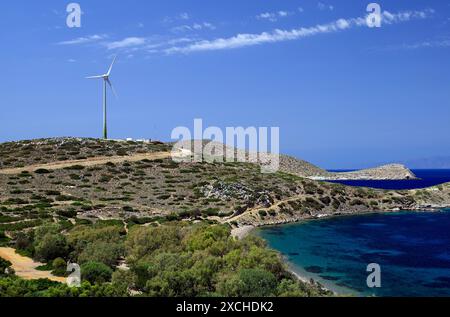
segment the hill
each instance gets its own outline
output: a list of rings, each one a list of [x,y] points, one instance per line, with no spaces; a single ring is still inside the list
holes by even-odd
[[[416,177],[406,166],[399,164],[391,164],[375,168],[343,173],[329,172],[308,162],[291,156],[279,154],[279,171],[306,178],[317,180],[399,180],[416,179]],[[265,153],[250,152],[238,149],[232,148],[221,143],[206,141],[187,141],[176,144],[175,148],[186,150],[193,155],[200,156],[205,156],[203,150],[207,145],[213,150],[212,157],[225,161],[224,157],[228,153],[232,153],[237,157],[240,155],[250,161],[250,153],[257,157],[254,162],[263,165],[263,160],[260,155]]]
[[[83,219],[94,221],[101,219],[118,219],[140,223],[153,223],[170,219],[206,219],[237,224],[243,219],[242,214],[251,214],[255,211],[260,212],[254,223],[270,223],[280,218],[296,220],[325,214],[363,212],[369,210],[385,210],[410,209],[449,204],[448,186],[419,191],[384,191],[360,188],[352,188],[312,180],[298,175],[329,175],[308,163],[285,156],[281,158],[281,171],[274,174],[261,174],[258,164],[244,163],[176,163],[171,160],[169,151],[171,144],[133,142],[105,141],[89,139],[51,139],[0,144],[0,208],[2,220],[0,229],[13,231],[35,226],[49,219],[60,221]],[[403,169],[399,166],[392,166],[388,169]]]
[[[266,247],[263,240],[250,236],[240,240],[233,238],[241,235],[246,228],[336,215],[364,213],[375,210],[380,211],[437,209],[450,206],[450,184],[414,191],[388,191],[349,187],[313,180],[293,174],[296,170],[309,175],[323,173],[309,163],[284,156],[282,160],[283,171],[272,174],[263,174],[259,163],[215,162],[173,162],[171,156],[172,144],[61,138],[57,139],[26,141],[0,144],[0,247],[13,247],[22,255],[33,257],[28,263],[44,262],[47,276],[65,274],[65,262],[79,263],[84,281],[81,288],[75,290],[56,283],[36,281],[24,281],[18,277],[30,278],[19,264],[0,259],[0,296],[130,296],[135,295],[158,296],[321,296],[330,294],[319,285],[300,282],[288,270],[280,255]],[[19,277],[13,275],[15,267]]]

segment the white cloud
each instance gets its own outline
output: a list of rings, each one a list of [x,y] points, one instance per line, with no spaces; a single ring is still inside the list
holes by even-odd
[[[298,7],[298,11],[301,13],[305,12],[303,11],[305,10],[301,7]]]
[[[203,25],[204,27],[209,29],[211,30],[215,30],[216,28],[213,24],[206,22],[204,22]]]
[[[279,18],[283,18],[293,14],[294,13],[290,12],[281,10],[277,12],[265,12],[258,15],[255,17],[259,20],[267,20],[273,22],[279,21],[278,20]]]
[[[189,14],[185,12],[183,14],[182,12],[179,16],[180,19],[185,20],[189,20],[190,18]]]
[[[108,37],[105,35],[90,35],[92,36],[81,37],[74,39],[57,43],[57,44],[62,45],[77,45],[91,43],[100,41],[105,39]]]
[[[217,28],[211,23],[207,22],[203,22],[201,23],[195,23],[191,25],[183,25],[175,27],[172,28],[171,31],[177,33],[191,31],[197,30],[196,31],[208,29],[206,30],[214,30]]]
[[[332,5],[327,4],[320,2],[319,2],[317,6],[319,10],[323,11],[326,10],[332,11],[334,10],[334,6]]]
[[[77,61],[74,59],[68,59],[67,61],[70,63],[74,63]]]
[[[186,12],[184,12],[175,16],[169,17],[171,16],[167,16],[163,19],[163,23],[174,23],[174,22],[182,20],[182,21],[186,21],[191,19],[190,15]]]
[[[443,39],[441,40],[430,40],[409,44],[393,45],[381,50],[413,50],[417,49],[438,48],[450,48],[450,39]]]
[[[178,53],[188,53],[202,51],[206,51],[232,49],[244,47],[299,39],[309,37],[320,34],[333,33],[356,27],[366,27],[367,25],[365,17],[348,19],[340,19],[327,24],[322,24],[310,27],[305,27],[289,30],[283,30],[277,29],[271,32],[265,32],[257,34],[238,34],[232,37],[226,38],[221,38],[210,40],[203,40],[192,43],[186,46],[176,46],[166,49],[165,53],[169,54]],[[415,19],[424,19],[434,12],[433,10],[427,10],[423,11],[409,11],[393,14],[389,12],[385,11],[382,17],[382,22],[386,24],[391,24],[409,21]]]
[[[116,49],[133,47],[137,46],[141,46],[145,44],[146,44],[146,39],[141,37],[129,37],[122,40],[106,43],[108,50]]]

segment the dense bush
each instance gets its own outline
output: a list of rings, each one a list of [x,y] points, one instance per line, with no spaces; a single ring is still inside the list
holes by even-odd
[[[82,280],[86,280],[92,284],[101,284],[110,281],[113,273],[112,269],[106,265],[102,263],[96,262],[87,262],[81,265]]]
[[[4,233],[4,231],[0,230],[0,246],[5,245],[8,241],[9,240]]]
[[[22,232],[20,232],[15,235],[15,248],[18,250],[22,251],[23,253],[33,255],[34,253],[34,243],[33,245],[34,236],[33,232],[26,233]]]
[[[81,225],[74,228],[70,231],[67,238],[69,244],[73,250],[73,256],[77,261],[77,257],[87,248],[89,244],[93,243],[104,242],[111,244],[121,243],[122,239],[122,232],[123,228],[118,226],[113,225],[109,225],[103,226],[103,223],[99,223],[94,226],[85,225]]]
[[[39,280],[29,281],[13,277],[0,279],[0,297],[108,297],[127,296],[126,292],[120,293],[120,289],[111,284],[93,285],[87,281],[83,282],[80,288],[70,288],[65,284],[61,284],[56,282],[52,282],[48,280]]]
[[[126,288],[124,284],[129,283],[127,288],[136,289],[150,296],[188,297],[201,296],[312,296],[323,294],[318,287],[308,286],[298,281],[289,273],[276,252],[267,249],[263,240],[255,237],[248,237],[240,242],[232,238],[229,226],[200,224],[192,226],[176,223],[157,227],[133,227],[126,240],[126,246],[128,255],[127,259],[131,269],[126,276],[120,276],[113,278],[122,288]]]
[[[116,265],[118,259],[124,252],[123,247],[121,243],[108,242],[102,241],[98,241],[88,244],[86,247],[81,253],[78,258],[78,263],[81,264],[93,261],[102,263],[110,267]]]
[[[3,277],[7,275],[6,273],[6,269],[8,269],[12,264],[12,263],[1,258],[0,259],[0,277]]]
[[[75,218],[77,215],[77,211],[74,209],[69,209],[67,210],[58,210],[56,213],[60,216],[67,218]]]
[[[65,235],[59,234],[48,233],[42,237],[42,239],[37,240],[35,246],[35,256],[38,260],[47,262],[55,259],[59,257],[67,257],[69,249]]]
[[[267,271],[259,269],[243,269],[231,278],[226,278],[220,283],[218,287],[221,294],[230,297],[267,297],[276,295],[277,280],[273,274]]]
[[[37,174],[49,174],[52,172],[46,169],[38,169],[34,172]]]
[[[320,287],[308,285],[298,281],[285,267],[279,254],[267,248],[264,241],[256,237],[250,236],[241,241],[231,237],[231,228],[226,225],[214,225],[207,223],[191,224],[187,222],[170,222],[154,227],[133,226],[125,237],[123,223],[112,221],[101,221],[94,224],[78,225],[66,232],[63,226],[53,224],[40,226],[31,234],[23,236],[23,247],[33,245],[35,257],[49,262],[54,274],[59,275],[65,274],[66,260],[76,261],[80,264],[83,284],[81,288],[70,289],[66,285],[40,281],[26,281],[16,278],[6,277],[0,280],[0,296],[130,296],[130,290],[144,296],[165,297],[230,296],[234,297],[269,296],[317,296],[327,294]],[[118,259],[125,256],[130,270],[124,271],[115,268]]]
[[[65,260],[61,258],[55,258],[57,259],[53,260],[52,265],[53,270],[52,273],[57,276],[65,276],[67,269],[67,264]]]

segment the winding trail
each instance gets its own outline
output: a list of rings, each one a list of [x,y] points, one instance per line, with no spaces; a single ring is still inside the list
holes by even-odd
[[[113,163],[121,163],[126,161],[131,162],[135,162],[147,159],[149,160],[153,160],[169,158],[172,156],[172,152],[156,152],[152,153],[135,154],[128,156],[115,156],[107,157],[109,156],[96,157],[80,160],[72,160],[42,164],[31,165],[24,167],[18,168],[0,169],[0,174],[9,175],[19,174],[23,172],[33,172],[39,169],[56,170],[62,169],[76,165],[87,167],[106,164],[110,162]]]
[[[250,214],[258,212],[258,211],[263,209],[265,210],[277,207],[284,203],[287,203],[291,201],[295,201],[302,198],[306,197],[306,195],[302,194],[298,195],[274,202],[270,207],[258,206],[248,209],[241,214],[236,216],[233,216],[224,220],[224,223],[230,223]]]
[[[16,275],[23,279],[27,280],[46,279],[53,281],[62,283],[66,283],[66,278],[61,277],[57,277],[53,275],[48,271],[40,271],[36,269],[36,268],[44,264],[34,261],[30,258],[26,257],[17,254],[15,250],[11,248],[5,248],[1,247],[0,250],[0,257],[12,263],[12,267],[14,270]]]

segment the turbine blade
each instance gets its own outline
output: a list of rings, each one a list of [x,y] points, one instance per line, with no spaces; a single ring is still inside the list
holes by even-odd
[[[113,93],[117,100],[118,98],[118,96],[114,88],[114,87],[109,79],[110,78],[106,79],[107,82],[111,88],[111,89]]]
[[[99,79],[104,77],[101,75],[97,76],[94,76],[86,77],[86,79]]]
[[[111,65],[108,71],[107,76],[109,76],[110,75],[112,70],[117,57],[118,56],[115,56]]]

